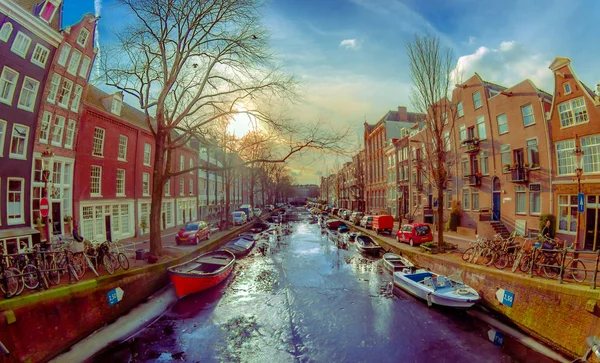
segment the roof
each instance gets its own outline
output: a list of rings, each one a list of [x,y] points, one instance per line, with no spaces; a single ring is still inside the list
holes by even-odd
[[[149,131],[149,128],[146,119],[145,113],[123,102],[120,116],[114,115],[116,117]],[[110,113],[110,110],[106,109],[102,101],[105,98],[111,96],[93,85],[89,85],[86,94],[85,103],[104,112]]]

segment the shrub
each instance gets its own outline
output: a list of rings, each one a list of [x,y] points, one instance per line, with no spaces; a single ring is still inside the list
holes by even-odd
[[[540,234],[543,229],[544,228],[547,221],[550,220],[551,224],[552,234],[554,237],[556,234],[557,229],[556,216],[551,214],[544,214],[539,217],[540,222],[539,226]]]
[[[445,228],[447,230],[452,231],[456,231],[458,226],[460,225],[460,221],[461,213],[460,205],[456,204],[452,207],[452,208],[450,212],[450,216],[446,223]]]

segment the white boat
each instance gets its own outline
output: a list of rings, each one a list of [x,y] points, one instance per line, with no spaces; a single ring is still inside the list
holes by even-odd
[[[382,260],[384,266],[392,272],[396,271],[400,271],[405,268],[410,267],[414,267],[414,264],[406,258],[402,256],[392,253],[385,253]]]
[[[393,273],[393,281],[395,285],[403,289],[416,297],[426,300],[429,306],[434,304],[444,306],[458,308],[469,308],[480,300],[480,296],[474,289],[458,280],[458,278],[451,278],[433,273],[425,270],[412,268],[408,268]]]
[[[356,237],[356,247],[358,251],[362,253],[374,255],[378,255],[383,248],[378,244],[368,235],[361,234]]]

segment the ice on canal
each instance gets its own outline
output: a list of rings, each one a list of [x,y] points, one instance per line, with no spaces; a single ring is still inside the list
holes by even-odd
[[[483,329],[465,313],[428,308],[426,304],[392,288],[390,275],[383,267],[378,258],[363,256],[356,251],[353,244],[345,245],[337,243],[316,224],[290,223],[291,233],[279,241],[273,237],[268,241],[259,242],[250,255],[238,261],[235,271],[225,283],[211,290],[184,298],[156,322],[123,344],[111,348],[94,361],[155,362],[183,361],[190,362],[484,362],[517,362],[506,351],[490,343]]]

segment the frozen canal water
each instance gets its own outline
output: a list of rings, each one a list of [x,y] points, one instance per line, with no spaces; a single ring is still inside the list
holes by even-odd
[[[291,235],[263,243],[269,249],[264,250],[259,242],[249,256],[239,260],[232,276],[223,284],[209,291],[184,298],[156,322],[125,343],[111,348],[96,358],[96,362],[162,362],[175,361],[198,362],[493,362],[520,362],[509,350],[492,345],[486,335],[487,328],[464,313],[432,308],[397,289],[390,290],[391,275],[383,267],[378,258],[366,257],[357,252],[353,244],[338,247],[316,224],[291,223]]]

